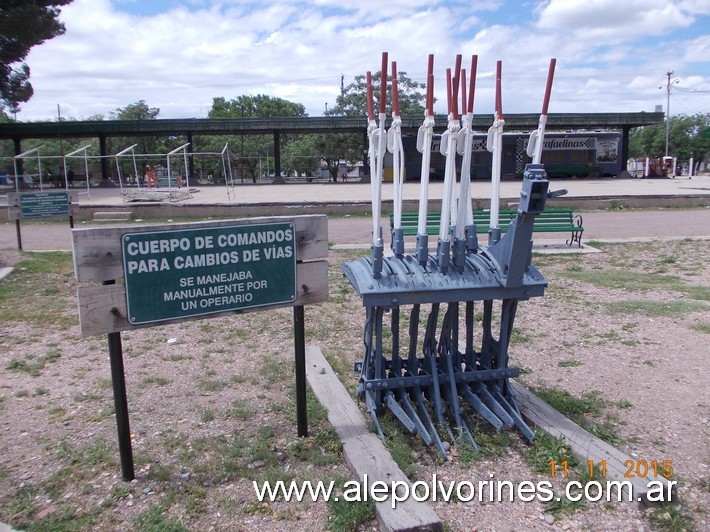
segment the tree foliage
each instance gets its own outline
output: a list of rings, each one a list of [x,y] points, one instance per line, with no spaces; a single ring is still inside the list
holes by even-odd
[[[668,140],[669,138],[669,155],[684,160],[693,158],[697,161],[710,161],[710,139],[702,137],[701,132],[710,129],[710,113],[692,115],[681,115],[670,118]],[[631,130],[629,138],[629,156],[635,158],[656,158],[665,155],[666,127],[664,123]]]
[[[336,100],[336,105],[326,113],[332,116],[367,116],[367,88],[365,75],[358,75],[353,82],[346,86]],[[424,111],[425,94],[419,91],[425,88],[424,84],[416,82],[407,76],[405,72],[398,72],[398,84],[400,115],[405,116],[423,115]],[[380,82],[382,75],[378,70],[372,77],[374,108],[376,115],[379,108]],[[390,102],[387,108],[388,115],[392,115]]]
[[[211,109],[208,114],[208,118],[261,118],[284,117],[306,117],[305,108],[302,104],[295,103],[281,98],[260,94],[258,95],[242,95],[232,100],[227,100],[222,97],[213,98],[213,104]]]
[[[147,136],[140,136],[136,137],[114,137],[107,139],[107,148],[110,153],[116,153],[132,145],[136,144],[135,153],[150,154],[166,153],[175,147],[179,146],[176,139],[167,139],[163,137]],[[122,108],[117,108],[109,114],[110,119],[115,120],[156,120],[161,109],[150,107],[143,99],[139,101]],[[158,161],[150,161],[154,164],[158,164]]]
[[[58,19],[61,7],[69,4],[73,0],[3,0],[0,4],[0,107],[7,107],[15,114],[19,109],[19,105],[29,100],[34,93],[29,81],[30,73],[29,67],[23,63],[31,48],[64,33],[66,28]]]
[[[322,157],[328,166],[331,176],[335,177],[338,168],[341,162],[355,162],[362,161],[365,146],[362,134],[321,135],[319,145],[325,148],[322,152]],[[343,88],[340,95],[336,99],[336,105],[328,109],[327,116],[367,116],[367,94],[366,75],[357,75],[353,82]],[[425,95],[422,91],[426,85],[414,81],[401,71],[397,75],[400,113],[403,116],[423,115],[424,109]],[[378,114],[380,90],[382,75],[381,71],[377,71],[372,76],[374,113]],[[388,97],[387,114],[392,115],[391,96]],[[387,93],[392,93],[390,88]]]
[[[138,101],[123,108],[118,108],[114,111],[110,113],[110,118],[116,120],[155,120],[159,114],[160,110],[159,108],[150,108],[143,99]]]
[[[256,182],[259,175],[268,175],[274,167],[273,135],[241,135],[237,136],[218,136],[201,139],[201,149],[219,153],[227,142],[236,161],[236,179],[242,181],[246,178]],[[258,95],[243,95],[231,100],[220,97],[213,98],[213,104],[207,117],[213,119],[228,118],[260,118],[303,117],[307,116],[303,105],[280,98],[260,94]],[[281,135],[281,154],[294,153],[289,147],[296,137],[292,135]],[[281,169],[295,171],[306,161],[300,161],[297,166],[295,156],[291,156],[287,167]]]

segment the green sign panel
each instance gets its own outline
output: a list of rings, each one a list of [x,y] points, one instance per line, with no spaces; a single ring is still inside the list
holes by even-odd
[[[197,229],[123,234],[122,241],[128,320],[132,325],[289,302],[296,299],[296,261],[295,226],[291,221],[271,224],[223,226]]]
[[[65,191],[61,192],[47,192],[23,193],[19,196],[20,218],[32,218],[65,215],[69,215],[69,194]]]

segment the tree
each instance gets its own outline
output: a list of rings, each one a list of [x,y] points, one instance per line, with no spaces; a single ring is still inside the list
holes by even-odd
[[[208,114],[208,118],[214,119],[225,118],[260,118],[303,117],[307,116],[303,105],[276,97],[261,94],[259,95],[243,95],[231,100],[227,100],[223,97],[213,98],[213,104]],[[236,154],[238,167],[237,178],[243,180],[245,176],[250,176],[255,184],[259,175],[270,173],[269,169],[273,167],[273,135],[241,135],[236,138],[232,136],[220,136],[211,138],[204,143],[211,147],[211,151],[220,151],[226,143],[230,143],[231,151]],[[289,144],[293,141],[293,135],[281,135],[281,153],[287,153]]]
[[[328,110],[327,114],[334,116],[367,116],[367,88],[365,75],[358,75],[353,82],[344,88],[336,99],[336,105]],[[425,85],[414,81],[408,77],[405,72],[398,72],[398,84],[400,115],[405,116],[423,115],[424,111],[425,94],[419,91],[425,89]],[[372,75],[373,95],[375,113],[377,114],[379,107],[379,101],[381,72],[379,71]],[[388,114],[391,115],[391,107],[388,107]]]
[[[710,128],[710,113],[691,115],[679,115],[670,118],[669,127],[669,155],[685,160],[692,158],[697,162],[710,160],[710,139],[704,138],[701,134],[703,130]],[[656,158],[665,155],[666,124],[657,124],[636,129],[630,132],[629,141],[629,156],[635,158]]]
[[[320,168],[321,160],[318,142],[321,135],[308,134],[295,136],[282,148],[282,168],[288,175],[293,173],[311,175]]]
[[[29,80],[30,72],[29,68],[26,64],[22,64],[19,68],[11,72],[8,78],[7,83],[3,91],[2,99],[6,104],[12,114],[15,121],[20,110],[20,103],[29,101],[34,92]]]
[[[224,97],[213,98],[213,104],[211,109],[208,114],[208,118],[261,118],[284,117],[306,117],[305,108],[302,104],[295,103],[281,98],[261,94],[256,96],[246,95],[242,95],[232,100],[227,101]]]
[[[28,101],[34,95],[29,79],[30,71],[28,66],[23,63],[31,48],[64,33],[65,29],[64,24],[59,21],[60,7],[70,4],[72,0],[4,0],[0,5],[0,107],[9,107],[14,114],[19,110],[19,104]]]
[[[160,110],[159,108],[150,108],[143,99],[137,102],[129,105],[124,108],[118,108],[114,111],[110,113],[110,118],[114,120],[155,120],[159,114]]]
[[[364,152],[363,137],[360,133],[331,136],[322,140],[329,146],[328,157],[324,157],[328,165],[331,175],[335,178],[340,161],[360,161]],[[330,108],[326,114],[330,116],[367,116],[367,88],[365,75],[357,75],[355,80],[344,88],[336,99],[336,105]],[[425,85],[414,81],[407,76],[405,72],[398,72],[398,85],[400,114],[411,116],[418,115],[423,116],[424,110],[425,94],[421,92]],[[379,108],[380,83],[382,75],[380,70],[372,75],[374,108],[376,115]],[[388,108],[388,115],[391,115],[391,102]],[[338,137],[336,142],[331,142],[334,137]]]
[[[146,136],[139,137],[122,137],[109,139],[109,152],[117,152],[137,143],[136,153],[153,154],[166,152],[170,144],[166,145],[164,137]],[[137,102],[114,110],[109,115],[111,120],[155,120],[159,116],[160,108],[151,108],[143,99]],[[151,163],[156,165],[156,160]]]

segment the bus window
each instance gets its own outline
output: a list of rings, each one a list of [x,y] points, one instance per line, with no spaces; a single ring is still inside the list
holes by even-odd
[[[542,164],[560,164],[564,163],[564,157],[565,151],[559,150],[547,150],[542,152]]]
[[[569,150],[569,159],[571,163],[594,163],[596,159],[596,151],[592,150]]]

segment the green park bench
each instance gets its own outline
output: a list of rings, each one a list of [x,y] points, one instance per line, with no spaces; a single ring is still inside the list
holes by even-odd
[[[564,232],[572,234],[570,239],[566,240],[566,244],[571,246],[575,241],[581,248],[581,239],[584,229],[582,223],[582,215],[574,214],[571,209],[565,208],[546,209],[535,217],[533,232],[542,233]],[[418,227],[418,212],[402,212],[402,227],[404,236],[416,236]],[[485,234],[489,232],[490,210],[477,210],[472,213],[478,234]],[[438,235],[439,231],[440,212],[428,212],[427,216],[426,231],[427,235]],[[517,210],[499,210],[499,226],[502,233],[507,232],[509,225],[516,215]],[[390,228],[392,231],[394,224],[393,215],[390,215]]]

